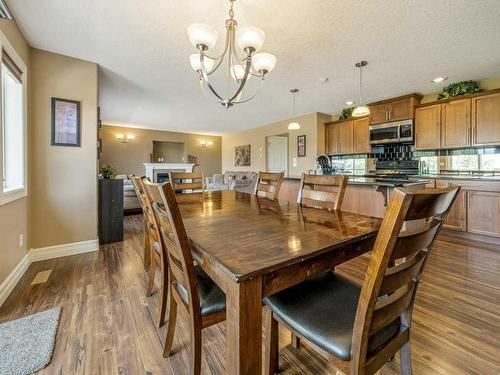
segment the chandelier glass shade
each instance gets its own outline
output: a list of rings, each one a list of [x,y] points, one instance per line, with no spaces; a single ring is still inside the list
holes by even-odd
[[[356,106],[351,115],[353,117],[359,117],[368,116],[370,113],[369,107],[365,105],[361,104],[363,103],[363,93],[362,88],[363,90],[362,81],[362,71],[363,67],[367,65],[367,61],[363,60],[355,64],[355,67],[359,68],[360,75],[359,82],[359,89],[360,93],[359,104],[360,105]]]
[[[266,75],[274,69],[277,60],[274,55],[264,52],[258,52],[263,46],[265,39],[265,33],[257,27],[244,27],[238,28],[234,17],[233,4],[235,0],[230,0],[229,18],[225,21],[226,31],[225,45],[222,53],[215,55],[208,55],[208,51],[215,47],[218,37],[216,29],[209,25],[198,23],[190,25],[187,30],[189,39],[198,52],[189,56],[191,67],[196,71],[202,91],[207,95],[207,91],[211,93],[219,103],[228,108],[235,104],[244,103],[254,98],[263,84]],[[226,74],[226,89],[224,94],[216,90],[210,76],[223,67],[227,68]],[[243,90],[246,84],[252,76],[260,78],[260,87],[250,97],[242,99]]]

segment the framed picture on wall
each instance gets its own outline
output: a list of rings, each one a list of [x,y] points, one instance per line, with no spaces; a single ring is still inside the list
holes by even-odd
[[[305,157],[306,155],[306,135],[301,135],[297,137],[297,156],[300,157]]]
[[[251,146],[249,145],[244,145],[240,146],[236,146],[235,149],[235,166],[250,166],[251,164]]]
[[[51,98],[51,145],[56,146],[62,146],[81,147],[81,134],[80,111],[80,102],[72,100],[56,98]]]

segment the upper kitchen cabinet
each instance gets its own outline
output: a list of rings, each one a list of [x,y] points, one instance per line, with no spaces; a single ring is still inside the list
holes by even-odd
[[[500,145],[500,90],[495,90],[490,93],[485,95],[476,96],[472,98],[472,145],[479,146]]]
[[[415,111],[415,141],[416,149],[422,150],[429,149],[445,149],[475,146],[493,146],[500,145],[500,89],[484,92],[465,97],[463,96],[432,103],[428,103],[417,107]]]
[[[442,105],[441,116],[441,148],[456,148],[470,146],[471,108],[471,99],[463,99],[461,100],[456,100],[445,103]]]
[[[325,124],[326,153],[330,155],[346,154],[361,153],[368,153],[372,151],[369,142],[369,126],[368,117],[336,121]]]
[[[415,105],[419,104],[422,97],[417,94],[412,94],[369,104],[370,112],[370,119],[369,123],[372,125],[388,122],[399,121],[414,118],[414,109]]]
[[[339,152],[342,154],[348,154],[353,153],[353,121],[346,121],[339,124],[339,148],[340,148]]]
[[[415,148],[419,150],[439,149],[441,145],[440,135],[441,111],[441,104],[434,104],[416,108],[415,113]]]
[[[360,118],[353,120],[353,153],[371,153],[371,148],[370,144],[369,117]]]
[[[327,155],[333,155],[339,153],[339,124],[333,123],[326,123],[325,126],[325,147]]]

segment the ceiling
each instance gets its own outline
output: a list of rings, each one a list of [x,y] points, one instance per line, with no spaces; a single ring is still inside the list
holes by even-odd
[[[439,91],[444,84],[431,84],[430,79],[443,75],[450,77],[446,83],[467,79],[481,79],[500,76],[500,6],[497,0],[472,1],[468,0],[236,0],[235,17],[240,26],[253,25],[262,28],[267,35],[263,51],[274,53],[278,60],[275,70],[269,76],[259,95],[248,103],[227,110],[201,94],[195,73],[190,67],[188,56],[195,52],[187,37],[186,28],[190,23],[201,22],[216,26],[219,32],[217,48],[221,48],[228,3],[223,0],[147,0],[64,0],[9,0],[9,5],[30,44],[34,47],[98,63],[100,67],[99,90],[102,118],[104,122],[156,129],[221,134],[242,130],[291,117],[291,88],[299,88],[297,99],[297,113],[321,112],[336,113],[346,106],[345,101],[358,99],[358,74],[353,65],[360,58],[368,61],[364,76],[366,102],[373,101],[414,92],[426,93]],[[252,91],[259,86],[254,78],[246,91]],[[329,77],[326,83],[319,82],[321,77]]]

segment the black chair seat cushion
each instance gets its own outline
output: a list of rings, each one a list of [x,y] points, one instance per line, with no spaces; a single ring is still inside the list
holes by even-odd
[[[350,360],[353,329],[356,311],[360,293],[360,287],[336,273],[327,271],[305,281],[295,286],[265,298],[264,302],[280,319],[300,335],[326,351],[345,361]],[[400,317],[370,336],[368,347],[368,351],[372,352],[381,346],[398,332],[400,328]]]
[[[201,313],[202,316],[210,315],[218,312],[225,311],[226,307],[226,298],[225,294],[217,285],[202,269],[198,264],[195,268],[198,284]],[[181,297],[185,303],[188,303],[188,294],[185,288],[181,284],[176,284],[177,289]]]

